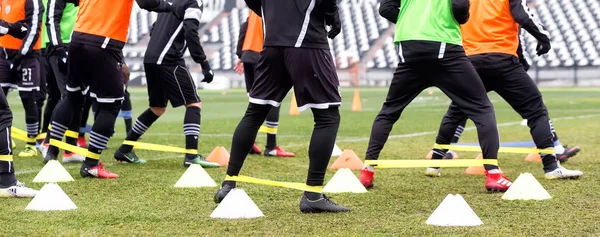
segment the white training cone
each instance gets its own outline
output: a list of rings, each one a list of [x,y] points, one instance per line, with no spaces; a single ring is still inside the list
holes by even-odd
[[[528,126],[528,121],[529,120],[525,119],[523,121],[522,119],[521,125],[524,126]]]
[[[228,194],[210,215],[211,218],[222,218],[231,219],[250,218],[263,217],[264,215],[260,209],[256,205],[246,193],[246,192],[241,189],[235,189],[231,190]]]
[[[202,187],[213,187],[217,186],[217,185],[207,172],[199,165],[195,164],[189,165],[189,167],[175,184],[174,187],[183,187],[187,188]]]
[[[366,193],[367,191],[365,187],[361,183],[351,170],[347,168],[340,168],[329,181],[323,189],[323,192],[328,193],[341,193],[345,192],[360,193]]]
[[[456,195],[448,194],[446,197],[427,220],[426,224],[430,225],[443,226],[478,226],[483,224],[483,223],[476,214],[462,197],[461,195],[457,194]]]
[[[552,197],[535,178],[531,173],[521,173],[518,177],[509,188],[502,197],[502,199],[509,200],[540,200],[549,199]]]
[[[340,156],[343,152],[337,144],[335,144],[334,148],[333,148],[331,156],[333,157],[334,156]]]
[[[50,160],[42,169],[36,176],[33,180],[33,182],[50,183],[65,182],[74,181],[73,177],[67,171],[58,161],[54,160]]]
[[[71,200],[64,191],[60,188],[58,184],[54,183],[50,183],[43,186],[39,192],[26,207],[25,210],[50,211],[73,210],[78,208]]]

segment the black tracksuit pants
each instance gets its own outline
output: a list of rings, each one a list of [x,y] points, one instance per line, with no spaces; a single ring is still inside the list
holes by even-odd
[[[493,107],[487,95],[483,84],[472,64],[466,56],[454,56],[445,58],[403,63],[399,64],[395,72],[385,101],[373,124],[366,157],[367,160],[376,160],[384,146],[395,122],[400,118],[402,112],[415,97],[427,87],[434,86],[439,88],[458,105],[466,116],[475,122],[484,158],[489,159],[496,159],[499,146],[499,139]],[[447,142],[441,142],[448,145],[457,127],[453,127]],[[496,167],[487,165],[485,169],[491,169]]]

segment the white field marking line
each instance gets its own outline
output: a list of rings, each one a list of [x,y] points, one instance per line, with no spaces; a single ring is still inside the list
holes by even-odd
[[[16,171],[15,174],[18,175],[23,174],[36,173],[40,171],[42,169],[33,169],[31,170],[26,170]],[[182,156],[166,156],[168,157],[164,157],[153,159],[146,159],[144,160],[150,161],[150,160],[154,161],[170,159],[178,158],[182,158]],[[67,167],[65,167],[65,169],[70,170],[77,169],[75,168],[79,169],[80,167],[78,164],[77,166]],[[105,164],[105,166],[112,167],[110,166],[115,166],[115,164],[110,163],[112,164]],[[141,165],[143,165],[142,163]]]
[[[390,135],[387,139],[405,138],[409,138],[437,134],[438,131],[430,131],[424,132],[405,134],[397,135]],[[582,119],[596,117],[600,117],[600,114],[588,114],[590,115],[571,116],[567,117],[551,118],[552,121],[569,120],[578,119]],[[339,143],[348,143],[365,141],[369,141],[370,137],[363,137],[359,138],[344,139],[336,140],[336,144]],[[510,122],[497,124],[497,127],[504,127],[509,126],[520,125],[521,121],[517,122]],[[285,148],[305,146],[309,143],[296,143],[294,144],[288,144],[284,146]],[[464,129],[464,131],[471,130],[475,130],[477,127],[471,126]]]

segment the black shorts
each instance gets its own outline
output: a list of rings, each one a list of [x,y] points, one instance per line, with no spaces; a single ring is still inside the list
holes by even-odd
[[[3,87],[17,88],[20,91],[40,91],[40,75],[41,77],[40,68],[40,63],[37,56],[25,56],[21,62],[21,69],[17,71],[18,70],[11,70],[9,61],[5,59],[0,59],[0,85]]]
[[[84,95],[89,88],[90,96],[94,98],[100,103],[112,103],[124,100],[124,85],[122,69],[121,69],[123,62],[122,52],[113,50],[105,49],[95,46],[76,43],[70,43],[68,53],[68,63],[67,90],[70,92],[80,92]]]
[[[329,50],[308,48],[274,47],[265,47],[261,53],[256,70],[255,79],[249,94],[250,102],[256,104],[269,104],[278,107],[289,91],[293,86],[298,106],[300,112],[309,108],[325,109],[331,106],[341,106],[341,101],[340,86],[332,56]]]
[[[255,74],[257,64],[253,63],[243,63],[244,69],[244,76],[245,80],[246,88],[247,93],[249,93],[254,83],[256,72]]]
[[[201,102],[201,101],[198,95],[196,86],[186,66],[182,63],[178,65],[159,65],[150,63],[146,63],[144,66],[146,75],[148,95],[149,97],[149,106],[162,108],[166,107],[169,100],[173,108],[185,105]]]

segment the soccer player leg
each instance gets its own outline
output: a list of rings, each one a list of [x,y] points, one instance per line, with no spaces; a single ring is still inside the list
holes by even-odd
[[[130,132],[132,128],[132,105],[130,97],[130,93],[128,91],[126,86],[123,104],[121,109],[120,116],[123,117],[125,125],[126,130],[126,134]]]
[[[324,179],[338,132],[340,121],[339,107],[341,103],[341,94],[339,81],[333,59],[329,50],[323,49],[301,48],[287,48],[284,55],[285,63],[293,82],[295,94],[300,112],[309,108],[313,111],[314,126],[308,150],[309,164],[306,185],[317,190],[313,191],[305,191],[301,198],[299,206],[301,212],[341,212],[350,211],[349,208],[336,204],[318,190],[322,190]]]
[[[19,93],[25,112],[25,118],[28,138],[31,139],[27,143],[24,150],[19,153],[18,157],[33,157],[37,156],[38,152],[35,146],[36,138],[39,132],[39,119],[38,108],[36,104],[37,94],[40,89],[40,64],[38,58],[34,56],[28,56],[23,59],[21,65],[21,74],[17,83]]]
[[[21,183],[17,181],[14,170],[14,166],[12,154],[12,141],[10,133],[10,127],[12,123],[12,114],[5,96],[3,92],[0,92],[0,197],[32,197],[36,195],[37,191],[26,187]]]
[[[42,132],[46,132],[47,131],[43,131],[43,119],[42,121],[43,110],[44,104],[46,100],[47,90],[47,73],[45,66],[47,59],[44,52],[37,57],[39,63],[40,77],[40,89],[36,94],[36,104],[38,115],[38,120],[40,125],[38,129]],[[36,146],[39,145],[36,140]],[[35,139],[39,141],[39,138]]]
[[[133,125],[131,131],[129,131],[125,140],[128,141],[138,141],[140,138],[147,130],[166,110],[168,99],[168,89],[170,85],[169,81],[176,85],[173,73],[175,69],[175,66],[148,64],[144,64],[144,68],[146,73],[147,87],[149,102],[149,108],[139,115]],[[140,163],[145,163],[145,161],[139,158],[135,153],[132,145],[122,144],[113,156],[118,161],[137,164]]]
[[[186,143],[184,147],[192,153],[185,154],[183,163],[184,167],[188,167],[193,164],[197,164],[206,167],[221,167],[218,163],[206,161],[202,156],[198,154],[198,140],[200,135],[201,121],[201,100],[198,95],[196,86],[189,72],[184,63],[180,63],[171,70],[172,75],[169,79],[163,78],[168,84],[168,98],[174,108],[184,105],[186,109],[185,115],[183,121],[183,130]]]
[[[522,118],[527,119],[531,135],[538,149],[554,149],[553,137],[554,137],[553,131],[546,107],[543,101],[541,93],[533,81],[516,60],[512,64],[502,68],[498,68],[496,73],[503,75],[503,83],[501,87],[496,89],[496,92],[508,102],[514,110],[522,116]],[[546,179],[556,179],[577,178],[583,175],[582,171],[574,170],[569,170],[560,166],[554,153],[540,153],[541,156]]]
[[[428,69],[424,67],[425,63],[421,62],[409,63],[402,63],[401,61],[395,71],[385,101],[380,111],[376,117],[373,123],[365,159],[368,160],[377,160],[382,150],[395,123],[400,117],[404,109],[420,92],[427,88],[430,84],[424,74]],[[374,186],[373,180],[374,178],[374,167],[366,164],[361,171],[360,180],[365,187],[370,188]]]
[[[499,145],[499,136],[493,106],[487,95],[487,93],[483,83],[472,64],[466,56],[459,56],[457,57],[443,58],[439,60],[431,76],[435,78],[434,84],[442,90],[452,101],[456,103],[466,116],[474,122],[477,129],[478,137],[484,159],[490,160],[497,160]],[[485,186],[488,191],[506,191],[512,183],[507,178],[503,176],[497,165],[491,164],[483,164],[486,171],[486,179]]]
[[[272,107],[267,117],[265,122],[267,129],[267,138],[265,147],[264,156],[277,157],[295,157],[295,154],[291,152],[285,150],[278,145],[277,144],[277,136],[279,119],[280,111],[280,107]]]
[[[453,102],[449,106],[448,110],[442,119],[438,132],[435,143],[438,144],[442,144],[446,145],[457,141],[464,128],[467,118],[460,108]],[[452,155],[448,149],[432,148],[432,159],[441,159],[445,158],[452,159]],[[430,167],[425,170],[425,176],[435,177],[440,176],[439,167]]]
[[[235,130],[232,139],[232,143],[229,163],[227,169],[227,176],[238,176],[250,149],[251,149],[256,138],[256,135],[261,125],[265,120],[272,106],[280,106],[281,102],[292,87],[292,82],[288,71],[284,62],[284,53],[282,48],[269,47],[265,47],[262,52],[256,70],[256,77],[249,94],[249,103],[245,113]],[[220,189],[216,194],[214,198],[215,202],[219,203],[236,185],[235,181],[224,181]]]
[[[76,113],[80,113],[84,100],[84,96],[87,92],[89,88],[86,79],[96,72],[92,70],[94,66],[93,58],[88,55],[85,46],[81,44],[71,44],[69,48],[69,55],[68,74],[66,79],[58,68],[58,61],[57,57],[50,57],[49,62],[52,68],[58,88],[61,94],[61,98],[53,112],[49,130],[45,143],[50,144],[52,139],[61,141],[70,128]],[[57,146],[49,145],[45,156],[44,157],[44,163],[53,160],[57,160],[59,150]]]
[[[50,121],[52,117],[52,114],[56,106],[61,98],[61,92],[57,83],[54,71],[50,64],[50,57],[42,62],[40,67],[43,67],[46,80],[47,98],[45,109],[44,107],[43,115],[42,132],[47,132]],[[66,90],[66,85],[63,89]]]
[[[246,87],[247,94],[249,95],[249,93],[252,87],[256,75],[255,70],[256,72],[256,63],[243,63],[244,71],[244,75]],[[260,154],[263,152],[262,151],[255,142],[251,149],[250,148],[249,154]]]
[[[0,128],[0,197],[33,197],[39,192],[27,187],[16,179],[12,154],[10,134],[10,123],[12,119],[9,109],[0,109],[0,120],[2,120],[2,128]],[[8,119],[8,125],[6,122]]]
[[[17,81],[19,77],[20,72],[19,71],[10,69],[10,62],[4,58],[0,58],[0,85],[2,88],[4,94],[7,95],[7,92],[12,88],[17,88]]]
[[[69,66],[68,83],[71,84],[74,76],[79,76],[86,79],[85,84],[89,84],[89,94],[97,101],[98,105],[97,118],[94,123],[90,135],[90,140],[85,160],[80,170],[81,177],[108,178],[117,178],[120,176],[105,169],[103,163],[99,162],[100,155],[106,147],[108,142],[114,131],[114,125],[120,109],[124,95],[124,85],[121,68],[122,62],[122,53],[118,51],[103,49],[98,47],[86,45],[79,45],[76,48],[72,43],[69,48],[69,57],[73,56],[71,51],[81,48],[81,54],[76,55],[89,58],[81,61],[88,65],[79,65],[73,57],[69,59]],[[80,93],[80,103],[75,112],[81,112],[84,93]],[[72,72],[76,66],[81,67],[80,72],[85,75],[78,75]],[[67,96],[67,101],[71,98]]]
[[[88,148],[85,136],[85,134],[88,129],[88,124],[87,124],[92,106],[94,102],[94,99],[89,96],[89,93],[85,95],[84,102],[80,124],[78,142],[78,146],[81,147]]]

